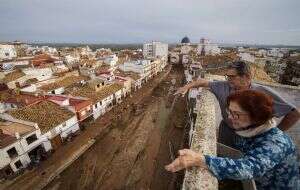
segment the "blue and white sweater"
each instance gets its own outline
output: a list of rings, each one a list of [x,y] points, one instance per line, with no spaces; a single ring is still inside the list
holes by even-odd
[[[285,134],[277,128],[273,128],[263,133],[249,138],[238,136],[240,137],[236,143],[236,148],[243,152],[243,157],[238,159],[234,159],[212,156],[205,155],[205,160],[209,169],[219,180],[226,179],[243,180],[248,179],[252,179],[256,180],[257,190],[300,190],[299,166],[297,160],[296,148],[289,136]]]

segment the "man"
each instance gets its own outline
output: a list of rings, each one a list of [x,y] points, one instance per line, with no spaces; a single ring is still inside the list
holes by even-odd
[[[273,111],[273,115],[278,118],[284,116],[284,117],[279,124],[278,128],[285,131],[292,127],[300,118],[300,112],[296,108],[296,107],[288,103],[282,98],[274,91],[267,87],[257,84],[251,82],[251,74],[249,65],[242,61],[236,61],[231,64],[228,69],[226,76],[227,81],[213,81],[211,82],[204,79],[200,79],[192,82],[188,84],[183,87],[179,88],[175,94],[184,94],[191,88],[204,87],[208,87],[210,90],[216,97],[219,102],[223,119],[220,125],[219,130],[219,142],[231,147],[238,137],[232,129],[226,110],[227,104],[226,100],[229,95],[235,91],[240,90],[244,90],[251,89],[261,91],[273,97],[274,101]],[[255,104],[255,102],[252,103]]]

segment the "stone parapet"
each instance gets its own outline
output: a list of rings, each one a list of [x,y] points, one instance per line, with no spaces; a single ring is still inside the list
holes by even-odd
[[[198,152],[202,152],[203,154],[212,155],[217,155],[217,148],[216,141],[217,143],[216,134],[216,115],[214,95],[207,90],[203,89],[196,105],[198,111],[197,116],[192,134],[191,149]],[[203,190],[203,189],[208,190],[214,190],[218,189],[218,182],[216,178],[207,170],[201,169],[196,167],[186,170],[185,176],[182,188],[184,190],[196,189]]]

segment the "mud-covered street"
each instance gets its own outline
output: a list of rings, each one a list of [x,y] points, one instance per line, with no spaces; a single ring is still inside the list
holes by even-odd
[[[171,109],[174,98],[173,94],[175,89],[182,85],[183,73],[181,69],[173,68],[167,76],[154,89],[150,95],[146,96],[132,108],[116,114],[122,115],[118,119],[113,121],[111,125],[98,136],[94,145],[46,187],[47,190],[56,189],[60,190],[77,189],[162,189],[175,189],[179,187],[180,182],[179,177],[165,171],[163,166],[171,161],[168,144],[170,140],[174,147],[175,151],[182,147],[185,119],[186,107],[184,98],[178,98],[171,112]]]

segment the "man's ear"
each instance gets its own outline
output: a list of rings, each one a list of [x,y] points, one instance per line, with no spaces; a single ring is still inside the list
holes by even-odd
[[[243,85],[249,85],[251,81],[251,76],[249,75],[243,75],[242,78],[243,79],[239,82]]]

